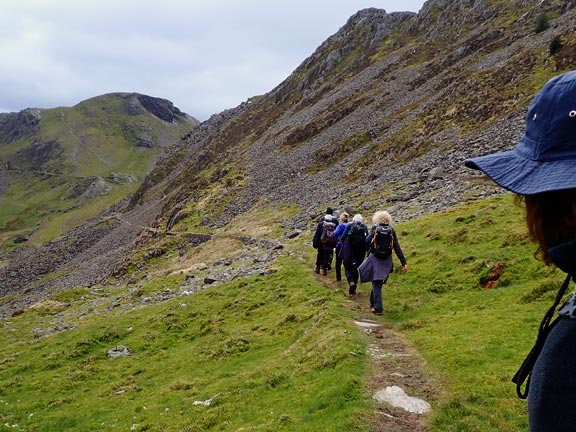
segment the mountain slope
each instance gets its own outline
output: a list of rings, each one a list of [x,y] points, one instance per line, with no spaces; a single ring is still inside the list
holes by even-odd
[[[13,238],[41,243],[62,234],[124,198],[135,190],[136,186],[148,172],[164,149],[198,124],[196,120],[175,108],[171,102],[143,95],[116,93],[97,97],[82,102],[72,108],[28,109],[18,113],[0,114],[0,168],[2,206],[0,212],[1,239],[5,249],[11,247]]]
[[[348,207],[366,214],[385,206],[399,222],[501,191],[463,167],[464,157],[513,146],[522,132],[525,107],[537,89],[550,77],[575,64],[573,21],[575,12],[571,1],[428,1],[419,13],[386,13],[376,9],[361,10],[321,46],[281,84],[265,95],[257,96],[235,108],[216,114],[168,149],[125,206],[113,208],[70,234],[70,239],[43,245],[41,255],[61,257],[54,262],[35,260],[36,274],[10,271],[10,264],[26,265],[25,255],[7,256],[9,264],[0,274],[6,292],[25,288],[41,291],[51,287],[82,286],[101,282],[111,275],[130,277],[129,269],[137,264],[140,273],[145,273],[146,263],[141,261],[142,250],[162,250],[179,235],[230,230],[245,218],[289,208],[281,217],[286,230],[303,229],[327,206]],[[547,19],[548,29],[535,31],[541,16]],[[560,38],[561,46],[552,52],[551,41]],[[50,276],[46,282],[39,275]]]
[[[500,191],[491,185],[483,183],[461,164],[466,156],[511,147],[522,133],[525,108],[538,87],[550,77],[575,63],[573,44],[574,10],[570,2],[509,1],[463,2],[428,1],[419,15],[402,13],[388,14],[372,9],[358,12],[340,31],[326,41],[287,80],[267,94],[212,118],[193,133],[149,176],[133,202],[145,202],[148,187],[164,182],[174,195],[165,205],[164,218],[157,225],[172,227],[175,213],[189,214],[193,209],[205,214],[205,225],[222,226],[263,200],[296,204],[301,210],[292,225],[302,227],[302,215],[314,215],[327,205],[348,206],[367,213],[385,205],[400,221]],[[537,34],[535,27],[544,13],[550,21],[550,28]],[[559,37],[564,41],[560,49],[550,54],[551,42]],[[169,171],[169,181],[162,180]]]

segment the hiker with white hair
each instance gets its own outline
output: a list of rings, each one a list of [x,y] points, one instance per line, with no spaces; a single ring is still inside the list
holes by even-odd
[[[531,239],[538,244],[538,252],[546,265],[554,264],[567,275],[552,306],[546,313],[540,325],[536,343],[512,380],[516,385],[519,398],[528,398],[528,419],[531,432],[571,431],[576,429],[576,316],[576,296],[572,296],[557,312],[558,305],[571,282],[576,275],[576,71],[571,71],[551,79],[542,87],[529,106],[526,117],[525,133],[513,150],[491,154],[466,160],[465,165],[483,172],[498,185],[517,194],[517,200],[524,205],[527,226]]]
[[[374,225],[366,240],[369,256],[358,269],[360,276],[362,282],[371,281],[372,287],[370,298],[371,311],[375,314],[382,315],[383,311],[382,288],[387,281],[391,272],[393,271],[393,264],[392,253],[393,251],[401,262],[403,272],[407,272],[407,262],[399,243],[396,231],[391,227],[392,219],[390,214],[385,211],[378,211],[373,215],[372,220]]]

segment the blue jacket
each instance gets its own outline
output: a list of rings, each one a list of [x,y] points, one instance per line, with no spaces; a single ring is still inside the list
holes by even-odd
[[[576,297],[574,296],[559,310],[560,318],[551,330],[546,339],[532,370],[528,395],[528,411],[530,428],[531,432],[552,432],[572,431],[576,430]],[[574,277],[576,273],[576,242],[570,242],[550,249],[548,253],[554,264]]]
[[[334,236],[336,240],[336,248],[340,248],[342,246],[342,242],[343,238],[341,238],[346,231],[347,227],[349,224],[349,222],[345,222],[343,223],[339,223],[334,232]]]

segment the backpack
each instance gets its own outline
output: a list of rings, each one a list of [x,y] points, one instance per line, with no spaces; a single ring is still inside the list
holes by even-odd
[[[381,258],[389,257],[392,253],[394,243],[393,230],[389,225],[378,225],[375,230],[372,242],[372,250],[375,256]]]
[[[366,242],[366,237],[367,231],[366,226],[359,222],[352,222],[349,226],[347,233],[349,240],[352,245],[364,246]]]
[[[334,233],[334,232],[336,225],[332,222],[324,221],[323,224],[322,229],[322,233],[320,239],[322,244],[335,244]]]

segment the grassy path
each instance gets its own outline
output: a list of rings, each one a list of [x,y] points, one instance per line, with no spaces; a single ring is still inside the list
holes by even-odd
[[[390,386],[399,386],[409,395],[429,402],[435,390],[432,380],[428,373],[426,364],[414,346],[400,333],[394,330],[392,326],[386,322],[385,316],[376,316],[371,313],[369,305],[370,284],[365,283],[360,285],[357,294],[352,298],[348,297],[346,281],[336,282],[332,271],[327,277],[317,276],[327,287],[340,293],[348,299],[346,303],[353,312],[355,322],[364,323],[367,327],[362,327],[366,338],[370,357],[369,373],[366,377],[364,385],[366,394],[372,396],[378,391]],[[373,400],[374,413],[370,418],[370,431],[375,432],[393,431],[398,432],[428,432],[430,428],[427,422],[426,414],[412,413],[400,408]]]

